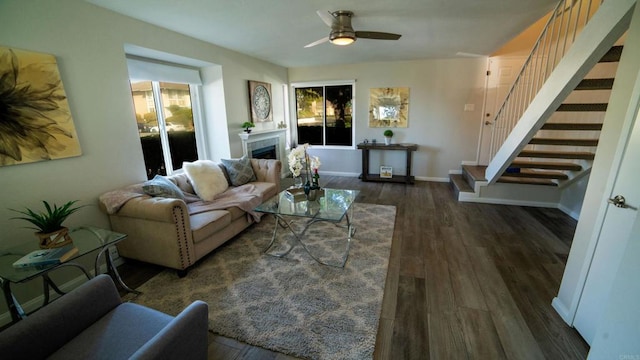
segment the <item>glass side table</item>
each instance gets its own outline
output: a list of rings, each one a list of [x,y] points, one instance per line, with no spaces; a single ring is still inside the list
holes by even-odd
[[[65,295],[49,276],[52,271],[66,267],[73,267],[79,269],[89,280],[92,276],[89,271],[81,264],[74,261],[94,251],[98,251],[95,261],[94,274],[100,274],[99,264],[104,255],[107,271],[116,282],[127,292],[140,293],[128,287],[121,278],[110,255],[109,248],[121,241],[126,239],[127,235],[95,227],[87,226],[69,230],[74,245],[78,248],[79,252],[69,260],[63,263],[43,266],[23,268],[14,268],[12,264],[26,254],[39,249],[36,239],[29,239],[22,244],[11,248],[0,250],[0,282],[7,305],[12,318],[12,322],[16,322],[26,317],[27,315],[11,290],[11,284],[25,283],[39,277],[43,279],[43,307],[50,302],[49,294],[51,289],[61,295]]]

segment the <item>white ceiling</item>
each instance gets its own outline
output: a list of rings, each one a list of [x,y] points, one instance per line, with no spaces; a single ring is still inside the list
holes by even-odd
[[[350,63],[456,57],[465,54],[489,55],[553,8],[555,0],[314,0],[86,0],[91,3],[146,22],[286,67],[295,67]],[[356,31],[378,31],[402,34],[398,41],[360,39],[350,46],[342,47],[326,43],[310,48],[303,48],[306,44],[329,35],[329,29],[316,14],[316,10],[350,10],[355,13],[351,23]]]

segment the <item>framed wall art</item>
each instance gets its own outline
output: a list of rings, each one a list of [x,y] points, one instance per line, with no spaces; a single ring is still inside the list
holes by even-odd
[[[252,122],[269,122],[273,121],[272,108],[271,86],[269,83],[256,81],[249,81],[249,97],[251,110]]]
[[[409,87],[403,87],[399,88],[370,88],[369,127],[389,127],[404,128],[408,127],[409,91]]]
[[[0,46],[0,108],[0,118],[3,124],[0,128],[0,166],[13,165],[72,157],[81,155],[80,146],[55,57],[52,55],[9,48]]]

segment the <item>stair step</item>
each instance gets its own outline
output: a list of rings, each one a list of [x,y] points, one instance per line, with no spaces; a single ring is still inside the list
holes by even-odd
[[[503,176],[511,177],[524,178],[549,179],[559,179],[564,180],[568,179],[568,175],[562,172],[554,171],[534,171],[525,169],[521,169],[519,173],[504,173]]]
[[[529,144],[548,145],[573,146],[598,146],[598,139],[572,139],[550,138],[534,138],[530,140]]]
[[[461,192],[470,193],[474,193],[474,191],[461,174],[452,174],[448,177],[450,177],[450,183],[455,194],[457,199],[459,193]]]
[[[485,173],[487,166],[462,165],[463,173],[464,174],[469,177],[472,182],[479,181],[486,181],[485,174]]]
[[[545,123],[541,129],[544,130],[585,130],[592,131],[590,130],[599,131],[603,128],[601,123]]]
[[[578,164],[567,162],[546,162],[524,161],[513,161],[510,167],[513,168],[533,168],[538,169],[559,170],[578,171],[582,170],[582,166]]]
[[[613,88],[614,78],[601,78],[599,79],[583,79],[577,86],[574,90],[609,90]]]
[[[523,178],[507,176],[502,176],[496,181],[501,183],[524,184],[536,185],[553,186],[558,186],[558,184],[550,180],[546,179],[527,178]]]
[[[558,107],[556,111],[560,111],[569,112],[567,111],[576,112],[606,112],[608,104],[606,103],[570,103],[568,104],[562,104]]]
[[[519,153],[518,157],[541,158],[550,158],[571,159],[590,160],[594,160],[595,154],[591,152],[570,152],[552,151],[524,150]]]
[[[623,46],[621,45],[617,45],[619,46],[614,46],[601,58],[599,62],[616,62],[620,61],[621,55],[623,50]]]

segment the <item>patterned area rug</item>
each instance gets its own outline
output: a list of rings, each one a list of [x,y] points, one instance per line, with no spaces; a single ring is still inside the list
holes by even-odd
[[[213,332],[250,344],[298,357],[317,359],[371,359],[373,354],[387,271],[396,210],[394,206],[388,206],[356,203],[352,219],[357,231],[352,240],[349,258],[344,269],[320,265],[313,260],[298,243],[284,259],[266,255],[261,252],[271,240],[274,224],[273,216],[264,216],[261,222],[251,227],[205,258],[182,279],[178,278],[174,271],[165,270],[139,288],[144,293],[129,300],[175,315],[196,298],[205,301],[209,304],[209,326]],[[338,261],[346,243],[346,230],[331,223],[317,222],[309,228],[303,240],[310,250],[324,261]],[[288,229],[280,228],[274,252],[286,248],[293,239]],[[300,231],[305,219],[294,219],[293,225]]]

